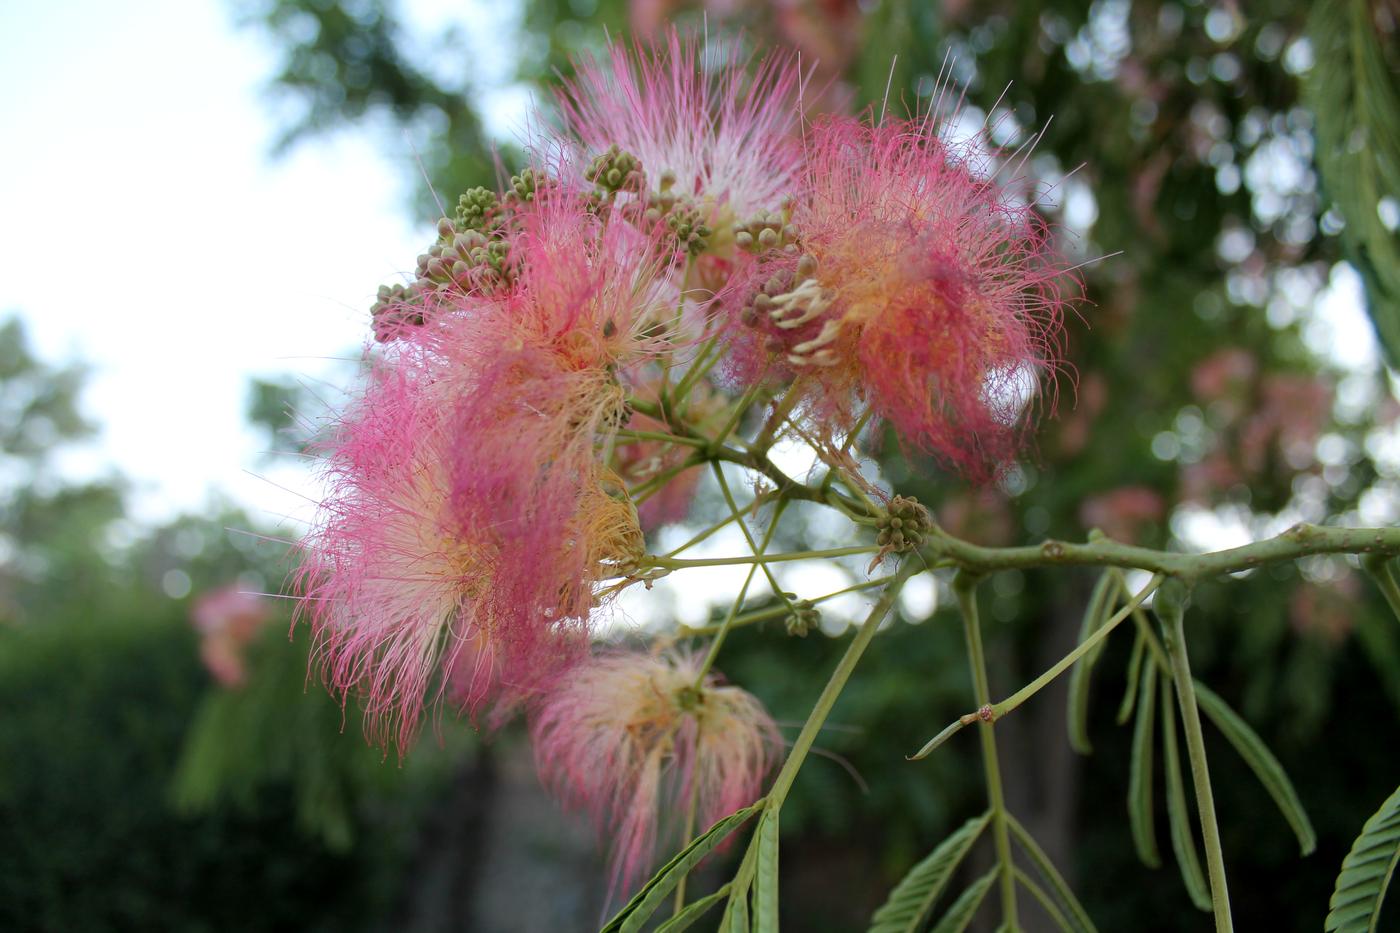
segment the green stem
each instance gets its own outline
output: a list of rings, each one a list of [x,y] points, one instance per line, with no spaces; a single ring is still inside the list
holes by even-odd
[[[1162,576],[1156,574],[1140,592],[1130,598],[1128,604],[1123,607],[1092,635],[1039,676],[1010,697],[996,704],[980,701],[978,710],[964,715],[949,725],[908,760],[920,760],[928,755],[963,727],[979,721],[989,725],[1013,711],[1052,681],[1080,658],[1091,651],[1125,620],[1140,610],[1141,603],[1162,583]]]
[[[733,621],[730,628],[735,628],[785,616],[792,612],[787,606],[776,606],[739,615]],[[887,576],[873,580],[863,581],[809,600],[813,606],[845,594],[888,584],[894,576]],[[700,636],[715,634],[720,629],[719,624],[695,628],[683,627],[679,633],[681,637]]]
[[[765,452],[771,447],[776,434],[801,399],[800,389],[804,377],[798,376],[793,382],[766,421],[752,446],[755,451]]]
[[[1363,565],[1373,579],[1396,616],[1400,619],[1400,588],[1397,584],[1395,578],[1388,565],[1389,558],[1379,555],[1368,555],[1363,561]]]
[[[1115,566],[1127,569],[1143,569],[1181,579],[1188,584],[1201,579],[1257,568],[1261,565],[1318,554],[1347,553],[1393,556],[1400,554],[1400,528],[1344,528],[1301,523],[1275,537],[1239,547],[1205,554],[1175,553],[1122,544],[1101,536],[1085,544],[1048,539],[1039,545],[1005,548],[980,547],[937,530],[922,551],[930,561],[948,561],[966,570],[983,573],[1001,570],[1063,565]]]
[[[702,345],[690,367],[678,382],[674,395],[678,401],[678,413],[683,416],[688,412],[690,399],[689,394],[694,387],[709,371],[723,354],[715,352],[718,344],[718,336],[711,336]]]
[[[1156,602],[1156,609],[1163,622],[1163,631],[1182,718],[1200,820],[1210,882],[1212,905],[1217,933],[1227,933],[1233,929],[1223,855],[1206,757],[1203,734],[1184,636],[1185,587],[1175,581],[1170,589],[1164,588]]]
[[[686,559],[655,556],[645,558],[643,564],[673,570],[694,567],[723,566],[787,562],[799,560],[839,557],[875,553],[879,551],[879,547],[869,546],[852,546],[839,548],[782,553],[771,555],[744,555],[733,557]]]
[[[735,516],[730,515],[702,530],[680,545],[662,556],[672,558],[706,540],[735,521]],[[763,497],[756,501],[765,502],[772,497],[771,493],[769,496]]]
[[[694,832],[698,808],[698,801],[699,781],[692,778],[686,817],[682,835],[681,848],[683,850],[690,845]],[[678,914],[684,909],[686,889],[687,874],[683,872],[677,883],[674,902],[673,915]]]
[[[668,468],[649,478],[630,490],[628,494],[635,504],[640,504],[658,492],[665,484],[678,475],[691,467],[699,465],[705,462],[707,458],[702,452],[697,451],[675,466]]]
[[[761,380],[755,382],[740,398],[735,404],[721,431],[717,435],[717,442],[722,443],[731,435],[738,425],[744,414],[762,391],[762,385]]]
[[[1015,866],[1012,858],[1009,830],[994,730],[991,721],[984,721],[980,727],[982,752],[997,860],[999,864],[999,879],[1004,929],[1018,930],[1015,878]],[[977,577],[961,572],[954,580],[954,589],[963,619],[976,700],[979,708],[985,709],[990,703],[990,691],[976,600]]]
[[[1093,634],[1033,681],[1011,696],[992,707],[993,718],[996,719],[1013,711],[1050,682],[1080,658],[1091,651],[1101,642],[1122,622],[1130,616],[1163,581],[1162,575],[1156,574],[1144,588],[1131,598],[1130,602],[1111,617]]]
[[[733,626],[739,610],[744,602],[749,587],[760,564],[755,563],[750,569],[739,593],[714,638],[695,680],[695,686],[697,690],[701,688],[730,630]],[[756,544],[754,557],[759,558],[770,543],[777,527],[784,505],[780,502],[760,546]]]
[[[869,613],[846,650],[815,704],[776,778],[768,797],[770,807],[780,808],[817,735],[861,657],[872,640],[879,626],[892,607],[905,582],[924,568],[916,561],[906,561]]]
[[[676,309],[670,324],[668,336],[674,337],[678,332],[684,313],[685,294],[694,263],[694,256],[688,256],[682,275]],[[670,366],[671,355],[667,352],[662,359],[662,376],[658,395],[658,399],[663,410],[671,408],[669,398]]]
[[[742,518],[742,514],[724,476],[723,467],[718,461],[712,461],[711,466],[725,500],[737,524],[756,557],[760,552],[754,538]],[[768,581],[773,592],[790,611],[792,603],[767,564],[759,565]],[[777,515],[775,515],[771,528],[776,528]],[[779,506],[780,511],[785,505],[786,501],[780,501]]]
[[[628,441],[655,441],[664,443],[702,448],[709,446],[709,441],[702,438],[674,435],[668,433],[629,429],[618,429],[615,433],[618,438]]]

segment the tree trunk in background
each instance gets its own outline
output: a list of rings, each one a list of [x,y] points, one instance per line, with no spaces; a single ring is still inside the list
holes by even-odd
[[[527,743],[504,739],[481,747],[476,759],[462,769],[437,809],[429,815],[414,865],[405,881],[404,908],[393,928],[411,933],[534,933],[545,930],[567,933],[596,929],[601,923],[606,876],[596,835],[583,818],[562,812],[539,784]]]

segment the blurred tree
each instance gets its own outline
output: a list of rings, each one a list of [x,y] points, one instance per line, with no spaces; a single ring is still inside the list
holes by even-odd
[[[441,791],[443,763],[457,757],[423,754],[411,769],[393,769],[362,739],[356,717],[319,689],[308,691],[306,641],[288,645],[288,605],[265,599],[241,657],[200,651],[190,622],[191,594],[264,592],[286,573],[286,546],[255,535],[248,515],[216,504],[211,514],[181,517],[154,529],[128,519],[120,477],[72,485],[60,467],[96,430],[80,413],[84,366],[47,364],[33,353],[20,324],[0,323],[0,667],[0,817],[7,843],[0,852],[0,928],[10,930],[379,929],[406,900],[402,878],[413,854],[426,805]],[[228,675],[230,659],[244,667],[246,690],[210,678]],[[205,612],[199,621],[206,648],[221,626]]]

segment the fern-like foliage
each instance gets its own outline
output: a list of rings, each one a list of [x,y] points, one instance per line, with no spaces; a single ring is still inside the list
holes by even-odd
[[[932,853],[914,866],[891,893],[885,904],[874,913],[869,933],[910,933],[922,929],[939,897],[956,869],[988,824],[991,813],[985,813],[966,823],[934,849]]]
[[[1324,930],[1342,933],[1372,933],[1378,931],[1382,902],[1400,859],[1400,788],[1398,788],[1366,823],[1344,861],[1336,881]]]
[[[1365,281],[1369,313],[1390,365],[1400,367],[1400,242],[1392,217],[1389,228],[1381,213],[1381,200],[1388,197],[1392,212],[1400,208],[1395,199],[1400,196],[1400,93],[1386,53],[1376,15],[1369,0],[1340,0],[1315,4],[1308,28],[1316,60],[1303,90],[1316,119],[1317,161],[1327,193],[1346,221],[1343,240],[1349,259]]]

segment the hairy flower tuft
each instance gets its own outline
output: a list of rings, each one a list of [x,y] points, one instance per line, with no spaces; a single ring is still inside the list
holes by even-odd
[[[808,415],[819,439],[836,440],[868,411],[892,423],[906,443],[980,479],[996,473],[1019,449],[1029,384],[1058,365],[1067,275],[1064,262],[1054,254],[1047,225],[1007,188],[977,173],[968,148],[948,144],[932,122],[892,121],[873,126],[850,117],[822,121],[810,132],[808,166],[781,237],[771,233],[751,270],[750,297],[738,316],[747,334],[735,368],[741,379],[752,380],[778,372],[799,380]],[[801,249],[784,245],[791,236]]]
[[[777,209],[799,175],[800,151],[789,134],[797,115],[795,100],[799,74],[790,56],[775,53],[751,69],[730,44],[701,45],[672,31],[654,46],[610,46],[604,58],[585,57],[559,96],[559,107],[567,130],[581,150],[588,177],[612,191],[642,189],[637,194],[664,215],[676,199],[689,200],[699,215],[678,223],[720,229],[760,211]],[[685,242],[682,248],[695,252],[704,235]]]
[[[716,674],[707,675],[697,689],[701,661],[695,656],[672,651],[659,654],[615,650],[574,669],[539,708],[530,726],[542,781],[567,805],[587,810],[612,843],[613,893],[631,888],[651,861],[663,807],[671,813],[688,813],[693,802],[698,826],[705,826],[755,800],[782,744],[774,723],[757,699],[738,687],[722,685]]]

